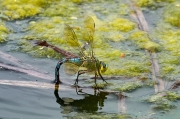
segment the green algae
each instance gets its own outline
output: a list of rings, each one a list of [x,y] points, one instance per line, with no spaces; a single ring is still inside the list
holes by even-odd
[[[62,58],[62,55],[61,55],[53,50],[53,49],[45,47],[35,46],[35,47],[31,45],[31,43],[29,41],[23,40],[22,41],[18,43],[19,47],[17,50],[20,51],[25,52],[31,55],[32,56],[42,58],[46,57],[47,58],[53,58],[58,59]]]
[[[113,85],[112,83],[100,82],[102,83],[97,83],[97,85],[95,84],[92,85],[93,88],[96,88],[103,89],[108,86]],[[93,83],[94,83],[94,82],[93,81]]]
[[[9,31],[4,22],[0,20],[0,42],[4,42],[6,40],[7,36],[7,35]]]
[[[154,5],[154,1],[152,0],[133,0],[136,2],[137,6],[142,7],[148,7]]]
[[[109,23],[112,28],[113,26],[113,29],[119,30],[125,32],[127,32],[133,30],[135,27],[135,23],[134,23],[127,19],[123,18],[118,18],[116,19],[115,19]]]
[[[109,63],[110,66],[109,66],[107,70],[104,74],[107,75],[117,75],[126,76],[133,77],[140,76],[141,74],[149,72],[149,67],[145,67],[148,65],[143,65],[143,64],[137,61],[138,62],[132,61],[128,61],[130,62],[121,62],[122,64],[123,65],[119,64],[119,66],[111,66],[113,65],[110,65],[114,63]],[[120,62],[116,62],[117,64]]]
[[[164,20],[174,26],[180,27],[180,11],[179,2],[175,2],[175,3],[170,5],[165,8],[164,13]]]
[[[136,47],[142,48],[140,49],[145,49],[151,52],[159,51],[160,49],[160,45],[159,44],[152,41],[149,37],[147,33],[143,31],[135,31],[132,33],[131,34],[129,37],[129,41],[130,40],[138,46]]]
[[[133,77],[140,76],[144,74],[145,73],[149,73],[150,71],[150,63],[146,55],[143,54],[145,53],[135,52],[124,52],[124,58],[123,56],[122,58],[120,53],[116,58],[116,59],[111,60],[108,62],[107,60],[108,66],[108,68],[107,71],[103,74],[108,75],[117,75]],[[124,51],[120,52],[123,53],[123,52]],[[112,58],[111,56],[110,60]]]
[[[176,107],[173,103],[173,102],[178,100],[180,99],[180,95],[179,92],[173,91],[165,91],[152,95],[146,99],[144,100],[151,103],[153,103],[152,107],[155,109],[160,110],[164,110],[168,111],[171,110],[171,109]]]
[[[148,7],[152,9],[154,9],[163,5],[160,3],[170,3],[175,1],[177,0],[134,0],[134,2],[135,2],[137,6],[142,7]]]
[[[161,66],[161,69],[160,74],[163,76],[174,75],[174,77],[180,73],[179,66],[179,56],[175,56],[171,54],[167,53],[161,53],[157,56],[159,56],[159,62]]]
[[[59,45],[63,46],[64,42],[65,43],[62,37],[62,33],[63,25],[62,26],[63,20],[59,17],[51,17],[49,20],[49,18],[42,20],[37,21],[33,21],[29,22],[29,26],[26,30],[28,34],[24,36],[18,44],[19,44],[19,50],[27,53],[33,55],[31,56],[40,57],[44,57],[60,59],[63,56],[61,55],[53,50],[54,49],[37,46],[33,46],[30,42],[32,41],[39,40],[45,40],[51,44],[58,46]]]
[[[147,86],[152,87],[157,84],[157,82],[152,80],[146,80],[142,83]]]
[[[159,44],[161,45],[161,49],[162,51],[158,53],[158,58],[160,66],[160,75],[167,78],[173,79],[177,79],[178,76],[180,72],[179,67],[180,66],[179,61],[180,56],[179,53],[179,48],[180,44],[179,40],[180,36],[180,30],[175,28],[175,27],[171,25],[165,21],[166,19],[165,20],[161,20],[158,25],[156,29],[154,30],[154,34],[158,40]]]
[[[132,119],[131,115],[125,114],[115,114],[111,113],[113,114],[108,113],[110,114],[105,113],[107,114],[101,113],[96,113],[98,114],[94,113],[79,113],[75,114],[72,114],[74,115],[70,114],[67,116],[67,119],[77,119],[81,118],[90,119]]]
[[[171,91],[167,91],[165,97],[167,99],[171,101],[175,101],[180,99],[180,93],[178,92]]]
[[[162,98],[163,99],[158,99],[152,106],[153,109],[158,110],[170,111],[172,109],[176,107],[176,106],[169,101],[169,100]]]
[[[28,17],[33,16],[41,12],[43,7],[45,7],[48,3],[47,1],[41,0],[35,0],[37,1],[31,0],[17,0],[11,1],[13,0],[8,0],[4,1],[2,0],[0,1],[2,10],[4,14],[10,18],[11,20],[18,19],[23,19]]]
[[[55,2],[48,7],[42,14],[44,16],[52,17],[53,16],[66,16],[64,17],[75,15],[73,14],[77,14],[79,13],[79,9],[77,5],[72,3],[73,2],[63,1],[59,1]]]
[[[141,87],[142,85],[143,84],[139,81],[135,81],[131,82],[119,83],[114,86],[113,86],[112,90],[117,91],[125,92],[129,92]]]

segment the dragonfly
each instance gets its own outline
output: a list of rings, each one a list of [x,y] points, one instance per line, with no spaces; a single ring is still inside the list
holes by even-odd
[[[93,72],[95,76],[94,79],[96,85],[97,87],[96,80],[99,75],[100,77],[103,81],[107,83],[103,77],[102,77],[101,73],[105,72],[107,69],[107,64],[104,63],[104,62],[97,59],[94,54],[93,47],[94,36],[95,28],[95,23],[92,17],[88,16],[84,21],[84,29],[85,33],[84,38],[85,43],[82,47],[81,45],[77,38],[77,37],[72,27],[67,24],[64,25],[64,38],[66,42],[67,45],[73,48],[73,50],[77,51],[78,53],[77,57],[75,54],[73,57],[68,57],[64,58],[57,63],[55,70],[55,81],[56,83],[60,83],[60,76],[59,71],[62,64],[70,64],[70,67],[77,67],[71,72],[76,72],[77,74],[77,76],[74,85],[77,85],[78,87],[78,79],[80,75],[89,72]]]

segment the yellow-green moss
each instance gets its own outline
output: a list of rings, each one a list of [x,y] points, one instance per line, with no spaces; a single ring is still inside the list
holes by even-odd
[[[78,13],[79,9],[77,5],[72,3],[73,2],[63,1],[57,1],[59,2],[55,2],[52,4],[44,11],[42,15],[45,16],[51,16],[49,17],[54,16],[67,16],[65,17],[69,16],[73,16]]]
[[[166,8],[164,12],[164,20],[174,26],[180,27],[180,7],[176,4],[179,4],[179,2],[172,4],[167,7]]]
[[[95,84],[92,85],[93,88],[98,88],[103,89],[107,86],[114,85],[112,83],[100,82],[102,83],[97,83],[97,85]],[[94,82],[93,81],[93,83],[94,83]]]
[[[4,23],[1,21],[0,22],[0,42],[6,41],[5,40],[7,36],[8,30]]]
[[[175,70],[175,66],[169,65],[164,65],[161,69],[161,73],[164,75],[170,74],[171,72]]]
[[[60,59],[62,56],[58,53],[53,50],[53,49],[45,47],[41,47],[39,46],[33,47],[29,41],[21,40],[23,41],[19,42],[19,50],[20,50],[29,54],[35,57],[44,57],[51,58]]]
[[[180,39],[179,41],[180,35],[180,30],[171,28],[168,26],[167,28],[167,24],[163,24],[163,26],[159,26],[158,28],[159,29],[155,31],[156,36],[160,41],[160,45],[162,45],[164,50],[165,50],[169,52],[171,52],[172,55],[176,56],[180,56],[179,50],[180,44]]]
[[[103,113],[86,113],[82,112],[84,113],[79,112],[77,113],[72,114],[74,115],[68,115],[68,119],[82,119],[80,118],[87,119],[132,119],[133,118],[132,115],[128,114],[118,113],[105,113],[107,114]]]
[[[79,4],[83,3],[84,2],[90,2],[94,0],[69,0],[67,1],[73,2]]]
[[[137,6],[142,7],[151,7],[153,8],[159,5],[157,4],[159,3],[165,2],[170,3],[175,1],[177,0],[134,0],[134,2],[135,2]],[[161,6],[161,5],[160,4],[160,6]]]
[[[140,61],[140,58],[139,61],[133,60],[129,60],[125,58],[121,59],[119,58],[120,61],[116,60],[113,62],[108,62],[109,64],[108,63],[108,68],[106,72],[103,74],[110,75],[108,74],[114,75],[118,75],[125,76],[134,77],[139,76],[144,73],[149,73],[150,71],[150,67],[148,62],[146,61]]]
[[[180,72],[179,66],[180,66],[179,60],[180,56],[180,49],[179,51],[180,43],[179,39],[180,37],[180,30],[179,30],[172,26],[167,23],[161,22],[163,23],[159,24],[154,33],[155,33],[156,38],[157,38],[160,45],[161,45],[162,51],[158,53],[158,58],[160,66],[160,75],[166,77],[168,80],[168,78],[173,79],[175,79],[180,76],[178,76]]]
[[[144,7],[152,6],[154,4],[154,0],[134,0],[137,5],[137,6]]]
[[[178,56],[172,56],[174,55],[164,53],[160,53],[158,56],[159,59],[159,63],[164,64],[178,65],[180,63],[179,59],[180,57]]]
[[[134,29],[135,27],[135,23],[134,23],[127,19],[123,18],[116,18],[118,19],[114,19],[114,20],[110,22],[110,26],[114,29],[119,30],[125,32],[127,32]]]
[[[175,101],[179,99],[180,99],[180,95],[179,92],[171,91],[162,91],[164,92],[160,92],[156,94],[150,96],[146,99],[144,99],[148,102],[150,102],[154,104],[152,107],[155,109],[162,110],[169,110],[167,111],[171,110],[171,109],[176,107],[175,105],[171,104],[171,101]]]
[[[117,42],[124,41],[125,40],[125,36],[120,33],[117,31],[111,31],[113,32],[109,32],[109,34],[107,36],[110,41]]]
[[[114,86],[113,85],[113,90],[118,91],[124,91],[122,92],[127,91],[132,91],[142,86],[142,83],[139,81],[135,81],[137,82],[129,82],[117,84]]]
[[[173,2],[177,0],[155,0],[153,1],[160,2]]]
[[[2,4],[4,7],[5,8],[4,13],[6,15],[10,18],[13,19],[22,19],[26,17],[33,16],[35,15],[41,11],[41,8],[39,6],[35,6],[31,4],[28,3],[24,4],[26,3],[21,4],[23,3],[20,4],[20,2],[13,2],[10,0],[6,0],[8,1],[3,2]],[[13,3],[9,3],[9,1],[11,1]]]
[[[160,45],[152,41],[152,39],[149,39],[148,34],[146,32],[142,31],[136,31],[132,33],[131,33],[129,37],[129,40],[133,41],[139,48],[142,48],[148,50],[152,52],[160,50]]]
[[[13,20],[16,19],[24,19],[24,18],[36,15],[42,11],[47,5],[52,3],[54,1],[50,0],[49,1],[41,0],[12,0],[14,1],[10,0],[3,0],[5,1],[0,1],[1,6],[2,10],[2,12],[6,15],[11,19]]]

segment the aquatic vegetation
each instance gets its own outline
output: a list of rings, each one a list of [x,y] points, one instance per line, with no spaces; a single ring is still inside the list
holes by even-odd
[[[149,99],[145,99],[145,101],[153,103],[153,106],[151,106],[155,109],[162,110],[167,110],[167,111],[171,109],[177,107],[170,101],[175,101],[180,99],[180,95],[179,92],[171,91],[165,91],[163,92],[162,92],[152,95],[149,97],[147,98]]]
[[[180,67],[179,61],[180,56],[179,53],[180,40],[179,42],[180,34],[180,30],[179,30],[165,22],[161,21],[163,22],[159,23],[157,28],[155,29],[154,34],[155,34],[158,41],[161,46],[161,52],[158,53],[158,58],[160,66],[160,75],[164,77],[174,77],[174,79],[177,79],[179,72],[180,74],[179,65]]]
[[[152,0],[134,0],[138,6],[143,7],[148,7],[154,5],[154,1]]]
[[[100,82],[102,83],[97,83],[97,85],[95,84],[92,85],[93,88],[96,88],[103,89],[108,86],[113,85],[112,83]]]
[[[78,14],[79,10],[78,6],[77,5],[72,3],[73,2],[63,1],[58,1],[56,2],[55,2],[52,4],[46,9],[45,10],[42,14],[44,16],[50,16],[48,17],[57,16],[66,16],[64,17],[71,16],[77,14]],[[75,2],[80,2],[82,1],[76,0],[72,1]]]
[[[107,64],[108,62],[108,68],[106,72],[104,74],[110,75],[108,74],[115,75],[119,75],[133,77],[140,76],[144,74],[145,73],[149,73],[150,71],[150,65],[149,61],[146,56],[142,55],[144,54],[139,52],[140,53],[135,54],[135,52],[131,52],[133,53],[125,53],[126,56],[123,58],[121,58],[121,54],[115,58],[115,56],[112,63],[112,60],[108,61]],[[109,58],[111,59],[111,57]]]
[[[137,5],[137,6],[142,7],[147,7],[156,8],[154,7],[158,6],[158,3],[167,2],[168,3],[176,1],[177,0],[134,0]]]
[[[32,46],[30,42],[25,40],[23,40],[18,43],[19,47],[17,50],[20,51],[25,52],[35,57],[39,57],[40,58],[44,57],[51,58],[60,59],[62,56],[58,53],[53,50],[54,49],[44,47],[36,46],[37,47]]]
[[[168,3],[172,2],[175,2],[177,0],[153,0],[156,2],[170,2]]]
[[[114,86],[113,86],[112,90],[119,91],[123,91],[121,92],[128,91],[126,92],[131,91],[132,91],[136,89],[141,87],[142,85],[143,84],[139,81],[135,81],[131,82],[128,82],[117,84]]]
[[[156,83],[157,85],[157,82],[152,80],[145,80],[143,83],[143,84],[151,87],[155,85]]]
[[[107,36],[110,41],[116,42],[120,42],[125,40],[125,36],[117,31],[113,31],[111,32],[107,32],[109,33],[108,36]]]
[[[163,99],[160,98],[157,100],[156,101],[152,106],[152,108],[156,109],[157,110],[162,110],[169,111],[177,106],[174,105],[172,104],[171,103],[169,100],[162,98]]]
[[[178,92],[171,91],[167,91],[165,97],[167,99],[171,101],[175,101],[180,99],[180,93]]]
[[[127,19],[123,18],[119,18],[115,19],[108,24],[112,25],[110,26],[114,28],[113,29],[119,30],[125,32],[127,32],[133,30],[135,27],[135,23],[134,23]]]
[[[92,119],[132,119],[131,115],[125,114],[110,114],[96,113],[98,114],[94,113],[78,113],[76,114],[72,114],[74,115],[70,114],[67,116],[67,119],[77,119],[81,118]]]
[[[49,2],[42,0],[35,0],[37,1],[31,0],[19,0],[15,1],[17,0],[11,1],[13,0],[8,0],[4,1],[2,0],[0,1],[1,5],[1,8],[3,8],[3,13],[8,16],[11,20],[18,19],[23,19],[27,17],[33,16],[41,12],[43,8],[44,7],[51,2],[53,1],[47,1]]]
[[[152,41],[149,37],[147,33],[143,31],[136,31],[132,33],[131,34],[128,39],[130,40],[137,45],[137,47],[148,50],[148,51],[153,52],[160,50],[160,45],[159,44]]]
[[[180,9],[178,5],[178,1],[176,4],[175,2],[172,6],[172,4],[165,8],[164,15],[164,17],[165,21],[169,23],[174,26],[180,27]]]
[[[6,41],[5,40],[7,36],[8,31],[9,32],[7,27],[6,26],[3,21],[0,20],[0,42]]]
[[[51,42],[51,44],[55,44],[56,46],[60,45],[65,49],[67,49],[67,47],[63,47],[63,44],[65,44],[64,39],[63,41],[62,34],[63,30],[61,30],[63,27],[62,23],[63,21],[61,17],[50,17],[52,18],[43,19],[45,20],[33,21],[29,22],[29,26],[27,29],[27,35],[24,36],[18,44],[19,44],[19,50],[27,53],[33,55],[31,56],[39,57],[43,57],[54,58],[58,59],[62,57],[62,55],[61,55],[50,48],[42,47],[38,46],[36,47],[32,46],[31,41],[32,40],[33,40],[32,43],[35,40],[45,40],[49,42]]]
[[[70,0],[68,1],[73,2],[79,4],[80,4],[84,2],[92,2],[94,0]]]

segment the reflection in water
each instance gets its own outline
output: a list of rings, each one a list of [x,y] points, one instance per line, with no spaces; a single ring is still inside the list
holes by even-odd
[[[118,112],[121,113],[126,113],[127,108],[125,98],[126,100],[126,96],[122,95],[120,92],[118,95]]]
[[[96,94],[96,90],[95,93],[94,95],[93,95],[85,93],[83,93],[84,97],[83,99],[76,100],[69,98],[64,98],[64,99],[60,97],[58,93],[59,85],[60,84],[55,84],[55,87],[54,94],[56,98],[56,102],[61,105],[61,108],[64,109],[63,113],[68,113],[73,111],[76,112],[94,112],[98,111],[98,109],[103,107],[104,105],[104,101],[106,98],[106,96],[110,93],[104,92],[100,92]]]

